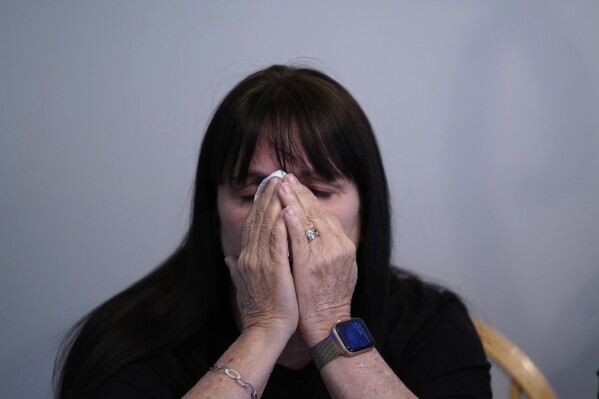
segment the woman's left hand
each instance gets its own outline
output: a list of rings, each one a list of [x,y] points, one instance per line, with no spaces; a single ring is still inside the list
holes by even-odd
[[[354,244],[344,231],[338,219],[322,205],[310,190],[299,182],[295,176],[287,175],[279,188],[279,197],[284,207],[284,218],[290,239],[293,262],[292,270],[299,310],[299,331],[307,345],[311,347],[329,334],[332,326],[337,320],[344,320],[350,318],[351,301],[357,279],[356,248]],[[310,229],[316,229],[319,235],[311,241],[307,240],[306,231]]]

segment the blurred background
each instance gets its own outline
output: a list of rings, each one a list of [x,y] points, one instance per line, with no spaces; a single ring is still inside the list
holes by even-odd
[[[599,9],[598,1],[387,1],[371,2],[345,1],[117,1],[87,2],[2,0],[0,12],[0,398],[51,398],[51,377],[54,358],[63,334],[86,312],[146,274],[174,250],[187,228],[195,163],[206,123],[221,97],[246,74],[273,63],[299,63],[313,66],[333,76],[350,90],[368,114],[381,147],[392,192],[395,232],[394,262],[452,288],[466,300],[473,314],[505,333],[537,363],[562,398],[586,398],[596,395],[599,363]]]

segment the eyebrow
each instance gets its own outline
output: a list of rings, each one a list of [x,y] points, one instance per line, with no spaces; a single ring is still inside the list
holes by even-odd
[[[250,170],[247,175],[246,180],[247,181],[251,179],[262,180],[272,173],[267,173],[260,171],[254,171]],[[311,169],[309,170],[305,170],[298,174],[290,172],[294,174],[299,178],[310,178],[312,177],[322,179],[322,177],[317,173]]]
[[[249,171],[244,180],[242,181],[239,180],[239,177],[234,177],[232,180],[232,186],[236,186],[242,188],[255,184],[259,184],[262,180],[268,176],[268,175],[263,172],[259,171]]]
[[[262,171],[256,170],[249,170],[245,180],[239,184],[243,184],[243,188],[252,184],[259,183],[271,174]],[[304,170],[295,175],[301,180],[308,179],[314,179],[329,183],[337,179],[330,181],[324,178],[318,173],[311,169]]]
[[[253,179],[263,179],[267,177],[268,175],[267,173],[260,171],[251,171],[251,170],[247,173],[246,178],[246,180]]]
[[[333,179],[328,179],[324,178],[321,174],[311,169],[312,170],[307,170],[302,172],[298,177],[299,180],[303,182],[304,181],[316,181],[328,184],[333,184],[337,181],[339,180],[343,180],[344,178],[343,176],[335,177],[331,178]]]

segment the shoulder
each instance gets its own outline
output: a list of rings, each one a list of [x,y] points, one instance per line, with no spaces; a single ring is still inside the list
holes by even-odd
[[[425,329],[435,328],[436,331],[448,333],[455,330],[459,330],[478,339],[472,324],[466,307],[460,297],[447,288],[427,282],[413,274],[399,269],[392,269],[389,293],[386,309],[386,340],[412,339]]]
[[[426,282],[414,275],[400,270],[394,270],[390,286],[384,341],[381,346],[383,357],[409,387],[421,397],[435,397],[438,392],[456,392],[465,387],[477,397],[490,397],[490,385],[489,366],[481,343],[463,301],[449,289]]]
[[[423,322],[448,306],[452,305],[461,308],[465,310],[462,300],[454,293],[450,290],[444,287],[427,282],[415,275],[400,269],[392,268],[389,289],[389,295],[387,305],[387,317],[393,320],[399,318],[405,321],[417,322],[419,321]]]

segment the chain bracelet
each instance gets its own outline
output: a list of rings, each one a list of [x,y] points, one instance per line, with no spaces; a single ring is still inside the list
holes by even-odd
[[[221,372],[225,374],[229,377],[235,380],[239,385],[243,387],[246,392],[250,395],[251,399],[258,399],[258,395],[255,389],[251,383],[242,378],[240,374],[236,371],[230,368],[226,365],[218,364],[220,365],[215,365],[210,368],[210,371],[217,371]]]

